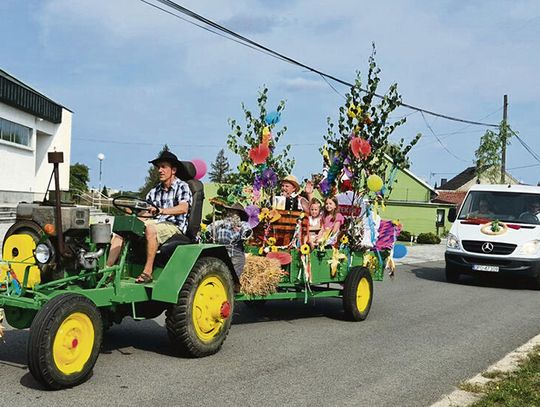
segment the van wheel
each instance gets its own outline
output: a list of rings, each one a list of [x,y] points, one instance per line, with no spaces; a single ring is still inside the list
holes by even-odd
[[[446,281],[450,283],[458,283],[460,279],[460,273],[454,268],[448,265],[446,265],[445,272]]]

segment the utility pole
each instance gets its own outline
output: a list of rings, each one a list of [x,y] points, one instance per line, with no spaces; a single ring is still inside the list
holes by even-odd
[[[505,175],[506,157],[507,135],[507,116],[508,100],[508,96],[504,94],[503,103],[503,120],[502,125],[500,129],[501,135],[500,133],[502,146],[501,169],[501,184],[505,184]]]

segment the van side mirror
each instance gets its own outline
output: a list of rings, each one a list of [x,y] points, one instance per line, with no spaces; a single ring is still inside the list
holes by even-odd
[[[456,207],[453,207],[449,208],[448,216],[447,217],[449,222],[453,223],[456,220],[457,216],[457,209]]]

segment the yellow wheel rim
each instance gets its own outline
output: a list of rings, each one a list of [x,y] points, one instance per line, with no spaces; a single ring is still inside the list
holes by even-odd
[[[367,308],[371,295],[370,286],[366,277],[362,277],[358,284],[357,288],[356,297],[356,302],[357,308],[359,312],[364,312]]]
[[[226,319],[229,315],[230,307],[230,303],[227,294],[227,290],[222,280],[216,276],[210,276],[203,279],[196,291],[193,302],[193,323],[198,338],[204,342],[209,342],[219,334]]]
[[[53,346],[53,357],[56,367],[65,375],[81,372],[89,359],[94,345],[94,328],[92,322],[88,316],[82,313],[73,313],[66,318],[62,323],[55,336]]]

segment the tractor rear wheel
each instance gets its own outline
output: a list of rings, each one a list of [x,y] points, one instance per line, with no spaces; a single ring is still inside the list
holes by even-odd
[[[181,290],[177,304],[170,307],[166,313],[166,325],[169,337],[175,349],[181,354],[192,357],[203,357],[216,353],[220,349],[228,334],[233,314],[234,299],[233,280],[230,270],[222,260],[211,257],[205,257],[197,260]]]
[[[59,389],[75,386],[87,380],[91,375],[99,353],[102,341],[102,322],[100,312],[92,301],[82,295],[74,294],[62,294],[47,302],[37,314],[31,326],[27,352],[29,369],[34,378],[48,388]]]
[[[364,267],[353,267],[350,271],[345,280],[343,290],[343,302],[346,318],[355,321],[365,320],[370,310],[373,296],[373,282],[372,277],[368,269]]]

